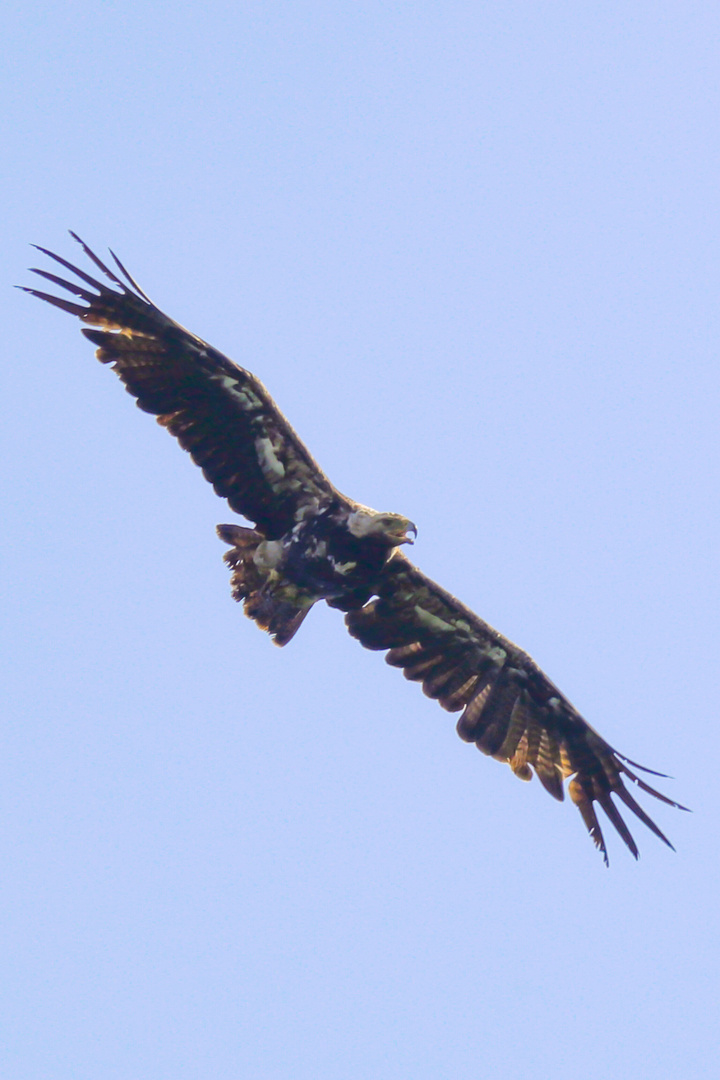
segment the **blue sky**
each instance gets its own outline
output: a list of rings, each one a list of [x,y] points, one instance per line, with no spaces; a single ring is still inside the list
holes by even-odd
[[[718,148],[720,14],[711,4],[391,3],[87,4],[14,4],[4,17],[2,235],[4,329],[3,738],[1,795],[2,1075],[9,1078],[191,1080],[211,1077],[512,1080],[582,1072],[584,1078],[716,1076],[718,1053],[718,499]],[[111,245],[161,308],[259,375],[335,483],[358,500],[410,516],[419,526],[418,565],[530,652],[603,736],[634,760],[674,775],[660,787],[695,810],[691,815],[643,802],[678,847],[674,855],[638,824],[639,864],[612,835],[607,871],[570,803],[561,805],[456,738],[453,719],[345,633],[339,613],[317,608],[288,648],[277,650],[233,604],[214,524],[234,519],[186,457],[122,390],[68,317],[10,289],[38,260],[29,241],[77,258],[67,227],[101,251]]]

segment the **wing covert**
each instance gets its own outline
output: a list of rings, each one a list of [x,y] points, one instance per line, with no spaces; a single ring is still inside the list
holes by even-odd
[[[280,537],[292,526],[305,505],[317,507],[331,500],[336,492],[276,405],[260,380],[162,313],[149,299],[113,254],[120,276],[107,266],[72,232],[88,257],[115,287],[110,287],[44,248],[37,248],[79,278],[80,284],[38,268],[32,271],[80,299],[80,303],[33,289],[24,290],[100,329],[83,329],[83,333],[97,346],[97,359],[111,365],[141,409],[157,416],[158,422],[169,430],[200,467],[218,495],[226,499],[233,510],[251,520],[270,538]]]
[[[651,773],[614,750],[584,719],[530,657],[423,574],[399,551],[390,561],[376,599],[345,616],[349,632],[368,649],[387,650],[386,662],[401,669],[408,680],[421,682],[424,692],[448,711],[463,711],[456,728],[462,740],[474,743],[484,753],[508,764],[517,777],[529,781],[534,771],[544,788],[558,801],[564,799],[564,781],[569,779],[568,791],[604,861],[608,862],[607,850],[594,805],[599,804],[636,859],[639,851],[611,796],[616,796],[668,846],[672,844],[634,799],[623,780],[630,780],[645,792],[674,807],[686,809],[650,787],[631,770],[631,765]]]

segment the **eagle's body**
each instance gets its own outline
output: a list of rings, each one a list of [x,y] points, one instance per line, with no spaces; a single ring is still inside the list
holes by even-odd
[[[628,791],[623,776],[669,805],[678,805],[651,788],[629,768],[630,763],[598,735],[528,656],[419,571],[400,550],[416,527],[402,515],[376,512],[342,495],[322,472],[258,379],[160,312],[117,261],[124,282],[83,244],[85,253],[116,288],[110,288],[43,248],[39,249],[82,279],[83,286],[41,270],[34,271],[83,300],[82,304],[31,289],[27,291],[101,329],[84,329],[102,362],[111,363],[141,409],[151,413],[177,438],[229,506],[254,524],[252,529],[236,525],[218,526],[219,536],[231,547],[224,557],[232,569],[233,596],[244,603],[245,611],[282,646],[290,640],[313,605],[320,600],[345,611],[349,632],[369,649],[388,650],[387,659],[449,711],[462,711],[457,732],[484,752],[508,764],[518,777],[530,780],[533,769],[544,786],[556,799],[564,799],[564,779],[596,845],[608,856],[593,804],[599,802],[635,857],[638,850],[612,799],[615,794],[663,841],[670,843]]]
[[[416,527],[400,515],[378,513],[341,497],[334,497],[326,506],[300,509],[297,523],[279,539],[268,539],[257,531],[231,525],[218,526],[218,533],[232,548],[224,557],[233,569],[232,585],[234,598],[245,601],[245,612],[272,634],[276,643],[282,646],[289,641],[314,603],[323,600],[345,611],[361,607],[379,590],[388,561],[399,544],[414,542],[405,534]]]

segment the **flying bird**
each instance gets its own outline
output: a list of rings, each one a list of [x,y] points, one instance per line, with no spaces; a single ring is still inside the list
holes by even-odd
[[[218,525],[218,535],[230,547],[224,557],[231,570],[232,596],[243,603],[245,613],[281,647],[289,642],[317,601],[343,611],[349,633],[368,649],[388,652],[385,659],[449,711],[462,712],[456,727],[461,738],[510,767],[518,778],[529,781],[535,772],[544,788],[558,801],[564,799],[564,783],[606,865],[607,850],[595,808],[598,803],[636,859],[639,850],[613,799],[614,795],[670,848],[672,844],[630,793],[625,780],[672,807],[686,810],[638,777],[633,768],[662,777],[618,753],[586,721],[529,656],[420,571],[401,550],[418,535],[414,524],[401,514],[376,511],[341,494],[327,478],[258,379],[158,310],[111,251],[117,272],[103,263],[74,233],[70,233],[110,286],[43,247],[36,248],[79,279],[79,284],[42,269],[32,271],[77,298],[73,300],[29,288],[24,290],[96,328],[81,331],[97,348],[97,359],[111,365],[141,409],[152,414],[180,443],[229,507],[254,525]]]

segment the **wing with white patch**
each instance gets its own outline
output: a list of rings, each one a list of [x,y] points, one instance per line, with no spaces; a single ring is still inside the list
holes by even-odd
[[[528,656],[419,571],[398,551],[388,563],[378,597],[359,610],[350,611],[345,619],[350,633],[369,649],[388,650],[387,663],[402,668],[407,679],[421,682],[425,693],[450,711],[463,711],[456,728],[460,736],[490,756],[509,764],[516,776],[529,781],[534,770],[546,790],[558,800],[564,800],[564,780],[570,778],[568,789],[592,838],[607,862],[606,846],[593,804],[598,802],[636,859],[639,851],[611,796],[616,796],[667,845],[673,846],[631,795],[622,778],[629,779],[647,793],[678,809],[685,809],[647,785],[628,766],[651,772],[621,756],[593,729]]]
[[[191,455],[219,496],[226,498],[232,509],[256,524],[267,537],[281,537],[307,508],[315,509],[329,502],[337,493],[273,401],[261,382],[158,310],[113,255],[124,282],[74,235],[86,254],[116,288],[108,287],[45,248],[38,249],[76,275],[83,284],[71,282],[41,269],[32,271],[72,293],[88,306],[32,289],[24,290],[102,330],[82,330],[98,348],[97,355],[102,362],[111,364],[141,409],[155,415]]]

